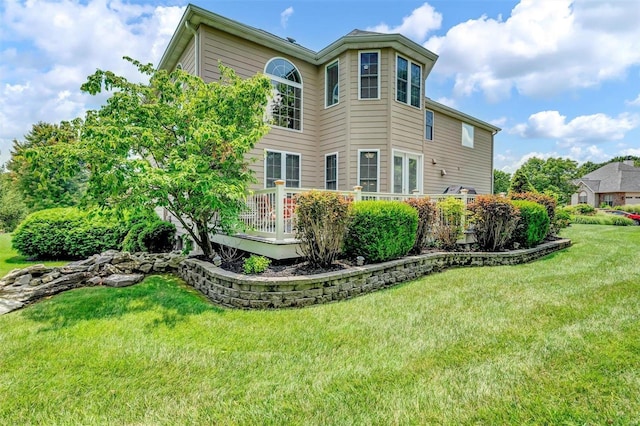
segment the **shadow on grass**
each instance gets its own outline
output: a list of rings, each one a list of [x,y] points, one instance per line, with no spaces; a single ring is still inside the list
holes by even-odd
[[[29,263],[30,261],[27,257],[17,255],[19,256],[14,256],[6,259],[5,258],[4,263],[11,264],[22,264]]]
[[[172,328],[189,316],[209,312],[224,313],[222,309],[212,305],[201,295],[181,282],[178,278],[168,275],[147,277],[142,283],[126,288],[95,287],[78,289],[56,295],[42,303],[38,303],[24,310],[23,314],[27,319],[46,324],[39,332],[53,331],[72,326],[83,321],[117,318],[127,314],[151,311],[157,312],[161,316],[152,320],[147,326],[152,328],[163,325]]]

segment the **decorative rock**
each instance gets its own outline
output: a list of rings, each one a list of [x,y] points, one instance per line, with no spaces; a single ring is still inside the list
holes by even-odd
[[[103,278],[98,276],[95,276],[86,281],[88,284],[92,286],[101,285],[103,284]]]
[[[17,279],[14,281],[13,285],[17,287],[19,287],[24,286],[29,284],[33,278],[32,275],[27,273],[26,275],[22,275]]]
[[[359,256],[356,258],[356,262],[357,266],[363,266],[364,264],[365,258],[363,256]]]
[[[153,266],[153,270],[156,272],[165,272],[168,266],[168,262],[157,259]]]
[[[109,263],[113,260],[113,254],[110,254],[104,253],[100,255],[99,255],[97,259],[95,260],[94,265],[101,265]]]
[[[138,267],[139,268],[137,269],[146,274],[150,272],[152,270],[153,266],[153,264],[151,263],[144,263]]]
[[[65,274],[80,272],[84,272],[88,271],[89,267],[90,266],[84,265],[68,265],[60,269],[60,271]]]
[[[130,253],[126,252],[119,252],[114,255],[112,260],[111,261],[112,264],[115,265],[126,262],[130,261],[132,259]]]
[[[214,265],[219,267],[222,263],[222,258],[218,255],[213,258],[213,263]]]
[[[0,315],[2,315],[17,309],[21,308],[24,304],[24,303],[18,301],[0,298]]]
[[[123,287],[130,286],[139,282],[144,278],[144,274],[114,274],[104,279],[103,284],[107,286],[114,287]]]
[[[29,273],[33,276],[40,276],[52,271],[54,269],[53,268],[45,266],[44,264],[37,264],[31,266],[27,268],[28,273]]]

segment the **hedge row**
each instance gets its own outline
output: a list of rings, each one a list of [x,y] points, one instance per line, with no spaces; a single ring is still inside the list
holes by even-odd
[[[38,259],[79,259],[111,249],[119,250],[160,252],[172,250],[175,233],[175,226],[163,221],[151,214],[134,216],[130,218],[119,218],[113,214],[95,211],[83,211],[77,208],[57,208],[42,210],[28,215],[15,231],[12,240],[13,247],[22,255]]]

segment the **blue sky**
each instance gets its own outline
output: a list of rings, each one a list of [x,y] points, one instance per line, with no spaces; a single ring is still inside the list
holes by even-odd
[[[369,1],[361,0],[295,1],[193,1],[200,7],[283,37],[291,37],[304,46],[317,51],[356,28],[384,32],[399,32],[441,56],[427,79],[426,90],[429,97],[503,128],[495,140],[495,168],[513,173],[528,158],[566,157],[579,161],[602,162],[619,155],[640,155],[640,3],[636,0],[512,0]],[[125,55],[157,64],[188,2],[176,0],[152,1],[101,0],[75,1],[5,0],[0,7],[0,164],[8,160],[12,139],[21,139],[38,120],[55,123],[84,115],[85,110],[96,108],[105,100],[81,93],[79,87],[96,68],[107,69],[135,78],[132,67],[120,58]]]

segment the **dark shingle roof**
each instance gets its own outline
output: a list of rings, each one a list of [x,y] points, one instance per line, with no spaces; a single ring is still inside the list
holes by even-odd
[[[582,182],[595,192],[603,193],[620,192],[640,192],[640,168],[636,167],[620,162],[610,163],[584,176],[577,180]]]

